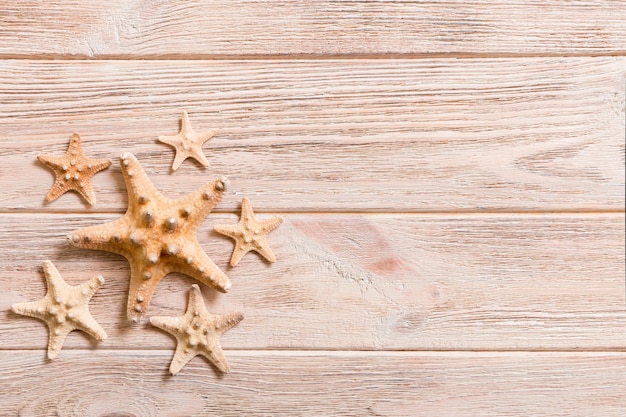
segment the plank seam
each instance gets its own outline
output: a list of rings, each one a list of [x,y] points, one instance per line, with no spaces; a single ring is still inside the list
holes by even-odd
[[[0,60],[61,60],[74,61],[78,60],[101,61],[122,61],[143,60],[166,61],[174,60],[179,61],[202,60],[222,61],[231,60],[243,61],[272,60],[280,61],[289,60],[355,60],[366,59],[370,60],[421,59],[438,59],[442,58],[459,59],[530,58],[550,58],[615,57],[626,56],[626,50],[612,50],[614,51],[578,53],[475,53],[400,53],[360,54],[270,54],[193,54],[187,55],[165,54],[148,54],[144,55],[128,54],[106,54],[93,56],[86,54],[38,54],[34,55],[22,54],[0,54]]]
[[[345,215],[399,216],[432,217],[436,216],[449,217],[504,217],[512,215],[533,216],[591,217],[597,216],[616,217],[624,216],[626,212],[624,208],[599,210],[486,210],[482,211],[470,210],[462,210],[448,211],[444,210],[404,211],[366,210],[353,210],[349,211],[341,210],[312,211],[294,210],[264,210],[255,208],[255,213],[266,215],[303,215],[330,216]],[[111,215],[123,215],[126,211],[118,210],[108,210],[84,212],[72,211],[4,209],[0,209],[0,215],[10,215],[14,216],[25,215],[59,215],[88,216]],[[210,214],[239,214],[239,210],[213,210]]]
[[[480,356],[500,355],[508,357],[519,355],[555,355],[570,354],[596,356],[605,355],[611,355],[620,356],[626,353],[626,347],[611,349],[548,349],[544,350],[536,349],[515,350],[497,349],[486,349],[482,350],[470,349],[466,350],[452,349],[420,350],[366,350],[300,349],[233,349],[223,348],[223,351],[236,356],[346,356],[354,355],[367,356],[465,356],[469,354]],[[70,348],[64,347],[61,353],[65,352],[98,354],[99,353],[134,354],[138,352],[173,354],[173,349],[94,349]],[[0,352],[20,352],[41,351],[43,358],[46,349],[38,348],[24,348],[20,349],[0,348]]]

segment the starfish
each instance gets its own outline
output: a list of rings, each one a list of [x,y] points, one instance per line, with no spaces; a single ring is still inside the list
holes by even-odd
[[[159,136],[158,140],[175,148],[176,152],[175,158],[172,165],[172,171],[176,171],[185,159],[192,157],[206,167],[210,165],[202,151],[202,145],[214,136],[216,132],[212,131],[204,133],[197,133],[192,129],[187,112],[183,111],[181,123],[181,128],[178,134],[174,136]]]
[[[230,313],[223,315],[214,315],[208,312],[204,304],[199,286],[193,283],[189,296],[188,304],[185,315],[176,317],[154,316],[149,319],[151,324],[175,336],[177,340],[177,347],[169,369],[172,376],[177,373],[194,357],[198,355],[206,356],[222,373],[227,373],[230,369],[219,343],[219,338],[222,334],[236,325],[243,319],[243,313]]]
[[[33,302],[16,303],[12,307],[12,311],[18,314],[37,318],[45,322],[49,328],[48,357],[51,360],[55,359],[61,349],[66,336],[72,331],[78,329],[100,341],[106,339],[106,333],[90,314],[88,304],[93,295],[103,284],[105,279],[101,276],[97,276],[79,286],[71,286],[65,282],[52,262],[47,260],[43,262],[43,270],[47,285],[47,292],[44,298]]]
[[[112,162],[110,159],[90,159],[85,156],[82,150],[80,137],[77,133],[73,133],[70,139],[69,145],[66,153],[62,156],[39,155],[38,159],[55,173],[55,182],[44,200],[50,202],[56,199],[67,191],[72,190],[77,192],[91,205],[96,204],[96,197],[91,185],[91,179],[96,173],[109,167]]]
[[[74,231],[68,235],[70,243],[81,248],[109,251],[125,256],[130,264],[130,285],[127,306],[127,317],[137,323],[147,308],[156,287],[163,277],[172,272],[179,272],[190,276],[204,284],[212,286],[221,292],[227,292],[231,286],[229,279],[211,260],[202,249],[196,238],[197,227],[220,200],[226,187],[227,178],[221,177],[188,195],[177,199],[169,199],[162,195],[151,182],[136,157],[128,152],[120,156],[123,176],[127,187],[128,197],[128,207],[126,213],[115,221]]]
[[[235,240],[235,247],[230,262],[231,267],[235,267],[245,254],[252,250],[257,252],[270,262],[275,262],[275,257],[269,246],[267,239],[267,235],[281,224],[284,219],[277,217],[260,221],[255,218],[250,201],[244,197],[242,201],[241,215],[238,223],[233,225],[215,225],[214,230],[219,233],[230,237]]]

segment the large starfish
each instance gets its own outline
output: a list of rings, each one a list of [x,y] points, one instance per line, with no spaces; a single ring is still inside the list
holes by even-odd
[[[229,279],[211,260],[202,249],[197,240],[196,233],[200,224],[221,198],[225,189],[227,180],[222,177],[211,182],[185,197],[171,200],[163,196],[151,182],[135,156],[129,153],[125,153],[120,156],[123,176],[127,187],[128,197],[128,207],[124,216],[112,222],[97,226],[80,229],[69,234],[69,241],[76,247],[108,251],[123,255],[130,262],[130,285],[127,306],[127,315],[130,321],[138,322],[148,306],[156,286],[164,276],[172,272],[179,272],[190,276],[204,284],[212,286],[222,292],[228,291],[231,286]]]
[[[159,141],[174,147],[176,151],[175,158],[172,165],[172,171],[176,171],[185,159],[192,157],[206,167],[210,165],[202,151],[202,145],[214,136],[216,132],[212,131],[201,133],[197,133],[192,129],[187,112],[185,110],[182,115],[181,126],[179,133],[174,136],[158,136]]]
[[[77,133],[73,133],[66,153],[62,156],[39,155],[38,159],[55,173],[55,182],[46,197],[46,202],[51,202],[69,190],[73,190],[77,192],[91,205],[96,204],[96,197],[91,185],[91,179],[96,173],[109,167],[112,162],[110,159],[90,159],[85,156],[82,150],[80,137]]]
[[[47,292],[44,298],[33,302],[16,303],[12,307],[12,311],[19,314],[37,318],[45,322],[49,328],[48,357],[51,360],[55,359],[61,349],[67,335],[72,331],[78,329],[100,341],[106,339],[106,333],[90,314],[88,304],[91,298],[104,282],[103,276],[97,276],[79,286],[70,286],[63,279],[51,261],[43,261],[43,270],[47,285]]]
[[[237,264],[246,253],[252,250],[257,252],[270,262],[275,262],[275,257],[269,246],[267,239],[267,235],[281,224],[284,219],[276,217],[265,220],[259,221],[255,218],[250,201],[244,197],[242,201],[241,214],[239,222],[233,225],[215,225],[214,230],[219,233],[230,237],[235,240],[235,245],[230,262],[231,267],[237,266]]]
[[[223,315],[214,315],[208,312],[203,301],[201,291],[197,285],[193,283],[189,296],[188,304],[185,314],[177,317],[155,316],[150,318],[151,324],[175,336],[177,340],[177,347],[169,369],[173,376],[177,373],[194,357],[198,355],[206,356],[223,374],[229,372],[230,368],[219,343],[219,337],[225,332],[239,323],[243,318],[243,313],[231,313]]]

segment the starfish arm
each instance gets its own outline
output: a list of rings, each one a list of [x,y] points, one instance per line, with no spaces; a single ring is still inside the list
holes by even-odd
[[[165,268],[163,264],[149,265],[143,260],[135,258],[129,258],[130,268],[130,281],[127,304],[127,316],[128,320],[138,323],[147,309],[158,284],[171,270]]]
[[[197,243],[189,244],[181,250],[180,255],[182,262],[178,262],[173,268],[173,270],[190,276],[203,284],[210,286],[221,292],[228,292],[232,285],[229,279],[226,275],[208,256]]]
[[[180,141],[180,140],[179,136],[159,136],[157,140],[162,143],[169,145],[175,148],[179,147]]]
[[[186,159],[191,156],[192,156],[190,152],[185,150],[182,144],[184,139],[180,135],[174,136],[161,136],[157,139],[161,142],[169,145],[175,148],[175,157],[171,168],[173,172],[176,171],[184,161]]]
[[[53,171],[55,176],[55,180],[53,185],[45,197],[45,201],[49,202],[53,201],[72,188],[70,183],[64,180],[63,167],[67,168],[68,164],[66,155],[61,157],[45,155],[39,155],[37,158],[47,167]]]
[[[251,249],[248,245],[243,244],[238,240],[236,240],[235,246],[229,263],[231,267],[235,267],[238,263]]]
[[[192,284],[188,297],[188,301],[187,308],[185,314],[190,320],[195,315],[209,316],[209,314],[206,309],[203,297],[200,288],[197,284]]]
[[[51,202],[55,200],[65,193],[71,190],[76,189],[68,182],[63,182],[61,177],[57,177],[53,185],[50,190],[47,194],[45,198],[45,202]]]
[[[199,149],[194,148],[190,149],[189,156],[190,156],[196,160],[202,165],[205,167],[209,167],[209,162],[206,157],[202,151],[201,147],[200,143],[197,148]]]
[[[84,282],[80,284],[78,289],[80,294],[84,301],[89,301],[97,291],[103,285],[105,281],[102,276],[96,276],[88,281]]]
[[[173,205],[181,208],[181,210],[187,218],[186,225],[187,230],[195,231],[206,217],[220,201],[228,185],[228,180],[223,176],[213,180],[202,187],[198,189],[186,196],[171,201]]]
[[[267,242],[267,240],[264,235],[263,237],[257,238],[257,243],[254,247],[254,250],[267,260],[268,262],[272,263],[276,261],[275,255],[274,255]]]
[[[108,168],[111,164],[111,160],[107,159],[88,159],[87,162],[88,165],[84,172],[84,180],[76,183],[74,187],[70,187],[78,192],[90,205],[94,205],[97,201],[96,196],[91,183],[91,178],[98,172]]]
[[[39,161],[43,164],[56,172],[57,170],[61,170],[64,165],[68,166],[67,165],[67,158],[64,154],[64,156],[42,155],[38,155],[37,157]]]
[[[13,304],[11,308],[12,311],[17,314],[35,318],[39,319],[47,323],[46,316],[46,311],[45,313],[46,304],[44,299],[36,301],[25,302]]]
[[[172,171],[176,171],[189,156],[190,156],[188,152],[185,152],[177,148],[176,151],[174,160],[172,166]]]
[[[169,370],[172,375],[176,375],[191,359],[198,355],[198,352],[194,349],[189,349],[179,342],[178,341],[176,350],[173,357],[170,365]]]
[[[202,134],[199,134],[198,137],[199,148],[201,148],[202,145],[215,136],[216,132],[214,131],[209,131]]]
[[[107,334],[97,321],[93,317],[86,306],[81,312],[80,316],[73,319],[74,324],[76,328],[84,332],[99,341],[105,340],[107,338]]]
[[[149,195],[160,199],[164,199],[161,194],[152,183],[149,179],[143,168],[137,159],[133,154],[127,152],[120,155],[121,168],[124,180],[126,184],[129,201],[129,206],[128,211],[130,211],[136,206],[138,201],[143,197],[144,199]]]
[[[191,125],[187,111],[183,111],[181,118],[181,126],[180,133],[184,136],[195,133],[194,132],[192,128]]]
[[[271,232],[272,231],[282,224],[283,220],[283,218],[277,217],[276,217],[268,219],[258,222],[261,229],[267,233]]]
[[[220,224],[214,226],[214,230],[218,233],[236,239],[241,235],[241,226],[238,224]]]
[[[92,173],[93,174],[94,174],[101,171],[106,169],[112,164],[112,160],[110,159],[89,159],[88,162],[91,167],[90,169]]]
[[[177,317],[159,316],[150,317],[150,323],[154,326],[174,336],[176,336],[182,327],[182,323],[184,316]]]
[[[219,315],[216,321],[216,331],[220,334],[222,334],[235,326],[239,323],[244,319],[244,314],[239,312],[231,312],[223,315]]]
[[[42,262],[42,267],[46,281],[47,285],[47,290],[53,300],[59,297],[59,295],[72,289],[72,287],[64,281],[57,269],[51,261],[46,260]]]
[[[216,224],[213,228],[216,232],[229,237],[235,240],[235,246],[233,249],[233,253],[230,258],[230,266],[235,267],[248,251],[249,252],[251,248],[244,241],[245,238],[244,233],[244,226],[240,223],[234,224]]]
[[[78,229],[73,231],[68,234],[68,240],[74,246],[85,249],[102,250],[116,253],[129,258],[128,241],[127,237],[128,231],[128,223],[125,217],[121,217],[111,222],[99,225]]]
[[[74,329],[66,325],[64,326],[53,326],[49,325],[49,335],[47,355],[50,360],[54,360],[57,356],[60,351],[67,336]]]
[[[76,152],[79,154],[83,154],[81,140],[79,134],[75,132],[71,134],[70,140],[68,146],[68,153],[72,152]]]
[[[230,367],[226,358],[219,344],[216,342],[214,346],[210,346],[206,348],[199,351],[199,353],[206,357],[217,369],[223,373],[227,373],[230,371]]]
[[[250,201],[247,197],[242,198],[241,209],[241,219],[242,219],[247,222],[247,221],[254,220],[254,214]]]
[[[96,202],[96,196],[91,184],[90,180],[89,182],[85,182],[84,184],[77,184],[77,187],[75,189],[88,203],[90,205],[94,205]]]

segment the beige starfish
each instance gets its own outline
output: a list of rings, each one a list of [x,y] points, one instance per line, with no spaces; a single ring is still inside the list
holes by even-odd
[[[281,224],[284,219],[276,217],[267,220],[257,221],[252,210],[250,201],[244,197],[242,201],[241,215],[238,223],[233,225],[215,225],[214,230],[219,233],[230,237],[235,240],[235,247],[229,264],[234,268],[245,254],[252,250],[257,252],[270,262],[275,262],[275,257],[269,246],[267,239],[267,235]]]
[[[109,167],[112,161],[109,159],[90,159],[85,156],[82,150],[80,137],[77,133],[73,133],[66,153],[62,156],[39,155],[38,159],[55,173],[55,182],[46,197],[46,202],[51,202],[69,190],[73,190],[77,192],[91,205],[96,204],[96,197],[91,185],[91,179],[96,173]]]
[[[226,178],[222,177],[211,182],[185,197],[174,199],[168,199],[161,194],[150,181],[147,175],[134,155],[127,153],[121,155],[121,166],[128,193],[128,207],[124,216],[112,222],[97,226],[80,229],[69,234],[69,241],[76,247],[108,251],[122,255],[130,262],[130,285],[127,306],[127,317],[137,323],[148,306],[156,286],[164,276],[172,272],[179,272],[190,276],[204,284],[212,286],[222,292],[228,291],[231,286],[229,279],[211,260],[202,249],[196,238],[196,233],[200,224],[220,200],[226,187]]]
[[[67,335],[72,331],[78,329],[100,341],[106,339],[106,333],[90,314],[88,304],[95,292],[104,284],[103,276],[97,276],[86,282],[77,286],[68,285],[63,279],[51,261],[43,261],[43,269],[47,285],[47,292],[44,298],[33,302],[16,303],[12,307],[12,311],[18,314],[37,318],[45,322],[49,328],[48,357],[51,360],[55,359],[61,349]]]
[[[169,369],[173,376],[177,373],[194,357],[198,355],[206,356],[223,374],[229,372],[230,368],[219,343],[219,338],[222,334],[236,325],[243,319],[243,313],[231,313],[223,315],[213,315],[207,311],[203,301],[201,292],[197,284],[193,284],[189,296],[188,305],[184,315],[177,317],[155,316],[150,318],[151,324],[175,336],[177,340],[177,347]]]
[[[159,136],[158,140],[175,148],[176,152],[175,158],[172,165],[172,170],[176,171],[185,159],[192,157],[206,167],[210,165],[202,151],[202,145],[214,136],[216,132],[212,131],[204,133],[197,133],[192,129],[187,112],[185,110],[182,115],[181,128],[178,134],[174,136]]]

